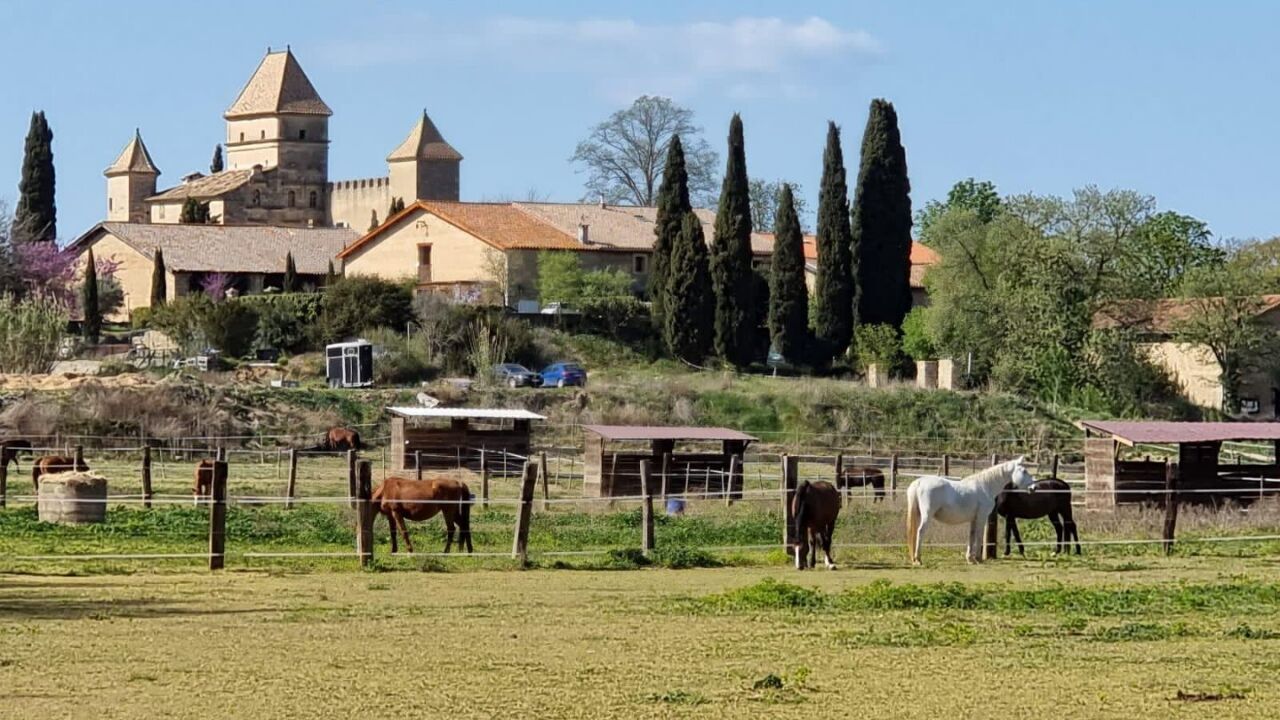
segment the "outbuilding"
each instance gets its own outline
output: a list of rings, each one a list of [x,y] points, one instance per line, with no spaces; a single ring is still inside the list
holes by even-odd
[[[640,462],[648,459],[654,481],[658,484],[653,494],[724,493],[733,498],[741,498],[743,483],[743,457],[747,446],[758,439],[738,430],[719,427],[653,426],[584,425],[584,495],[591,497],[624,497],[640,495]]]
[[[391,414],[391,468],[396,471],[417,470],[419,460],[423,470],[462,468],[478,469],[483,455],[490,469],[501,472],[514,472],[530,455],[531,422],[545,420],[544,416],[523,409],[469,408],[387,407],[387,412]]]

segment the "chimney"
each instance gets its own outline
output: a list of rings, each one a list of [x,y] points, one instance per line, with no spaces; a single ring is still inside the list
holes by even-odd
[[[311,229],[315,227],[315,222],[314,218],[308,218],[307,221],[307,228]]]
[[[589,224],[583,222],[578,225],[578,239],[581,245],[588,245],[590,241],[589,236]]]
[[[608,207],[603,193],[599,193],[599,207],[603,209]]]

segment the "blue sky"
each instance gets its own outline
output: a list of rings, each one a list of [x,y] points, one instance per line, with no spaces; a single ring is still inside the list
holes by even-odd
[[[139,126],[167,185],[208,165],[213,146],[223,138],[223,113],[269,46],[290,45],[334,114],[331,123],[331,175],[335,180],[383,175],[385,160],[424,106],[464,160],[463,199],[523,197],[531,188],[563,202],[580,198],[583,177],[566,161],[590,126],[641,93],[666,95],[693,109],[713,146],[722,152],[730,113],[743,113],[750,175],[799,181],[812,200],[817,189],[826,121],[844,126],[846,161],[853,167],[868,104],[873,97],[888,97],[898,109],[917,209],[965,176],[993,180],[1002,192],[1066,193],[1084,184],[1131,188],[1156,196],[1161,206],[1205,219],[1219,237],[1267,237],[1280,233],[1275,204],[1280,150],[1277,42],[1280,4],[1257,2],[746,2],[528,2],[445,3],[312,0],[306,4],[225,0],[209,13],[174,2],[7,1],[0,6],[0,56],[7,71],[0,106],[0,198],[13,205],[29,112],[44,108],[55,133],[60,235],[69,240],[105,215],[103,171]]]

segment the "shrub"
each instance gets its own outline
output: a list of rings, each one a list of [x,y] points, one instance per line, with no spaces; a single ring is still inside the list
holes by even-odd
[[[289,352],[300,352],[309,348],[311,336],[310,331],[319,313],[321,296],[317,294],[290,293],[248,296],[238,300],[257,312],[259,320],[255,344],[259,348],[275,348]]]
[[[857,328],[855,334],[855,342],[858,365],[864,372],[869,365],[875,364],[881,367],[894,368],[901,360],[901,342],[897,331],[893,326],[886,324],[877,324],[873,325],[862,325]]]
[[[252,306],[239,300],[228,300],[214,303],[206,294],[194,294],[177,298],[157,308],[152,309],[152,325],[166,334],[186,353],[191,354],[210,346],[228,357],[240,357],[248,354],[252,349],[258,326],[258,316]]]
[[[436,371],[431,365],[420,336],[406,336],[386,328],[380,328],[366,333],[365,337],[383,351],[374,364],[374,375],[376,383],[388,385],[404,385],[432,379]]]
[[[130,311],[130,324],[133,329],[141,329],[150,327],[153,312],[151,307],[139,307]]]
[[[412,303],[412,294],[407,286],[372,277],[356,276],[341,278],[325,289],[322,297],[319,324],[321,340],[327,342],[350,338],[366,328],[387,327],[400,330],[413,320]]]
[[[902,349],[911,359],[919,361],[935,359],[938,355],[932,340],[928,334],[925,315],[927,311],[925,307],[915,307],[905,317],[902,326]]]
[[[65,333],[68,318],[65,306],[49,297],[34,296],[20,301],[9,295],[0,295],[0,372],[31,373],[45,372],[57,357],[59,345]]]
[[[610,338],[626,344],[643,346],[650,345],[658,345],[660,339],[655,331],[648,308],[643,302],[632,296],[614,296],[584,300],[579,307],[582,313],[580,329],[584,332]]]

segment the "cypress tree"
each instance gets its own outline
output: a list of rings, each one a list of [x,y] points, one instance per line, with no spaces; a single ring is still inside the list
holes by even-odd
[[[167,300],[167,292],[166,269],[162,249],[157,247],[154,253],[154,258],[151,289],[150,307],[155,308],[165,305]]]
[[[282,290],[288,293],[297,292],[299,288],[297,273],[294,259],[290,250],[286,255]]]
[[[669,350],[673,356],[695,364],[701,362],[710,352],[713,344],[715,299],[712,291],[706,244],[701,223],[696,214],[690,211],[683,216],[680,233],[676,237],[671,252],[668,281],[665,285],[666,294],[663,332]]]
[[[911,293],[909,284],[912,216],[905,150],[902,146],[896,112],[891,102],[876,98],[872,103],[863,139],[861,162],[852,210],[852,243],[858,292],[856,302],[857,322],[868,324],[887,324],[899,328],[911,307]]]
[[[852,266],[850,220],[845,172],[840,139],[840,130],[834,122],[829,122],[820,188],[817,224],[817,274],[815,286],[815,316],[814,321],[815,343],[813,359],[819,364],[828,364],[847,350],[853,335],[853,304],[856,296]]]
[[[221,144],[216,144],[210,167],[210,171],[213,175],[223,171],[224,167],[222,148]]]
[[[57,237],[55,191],[55,173],[52,148],[53,134],[48,125],[44,112],[40,111],[32,114],[28,133],[26,137],[19,186],[19,194],[13,220],[13,237],[15,241],[31,242],[36,241],[54,241]]]
[[[95,345],[98,341],[101,333],[102,319],[99,303],[96,262],[92,248],[87,252],[85,272],[82,290],[82,305],[83,315],[82,334],[85,341]]]
[[[793,192],[789,184],[784,184],[780,195],[774,230],[775,236],[769,283],[769,328],[773,348],[792,363],[807,364],[809,346],[808,307],[808,291],[805,281],[805,266],[803,254],[803,236],[794,204]]]
[[[670,141],[662,180],[658,193],[656,220],[654,229],[655,239],[650,269],[649,294],[651,301],[651,315],[657,328],[664,327],[663,315],[666,296],[665,284],[669,276],[670,258],[675,241],[681,230],[684,217],[691,209],[688,186],[688,178],[683,148],[679,136],[675,134]]]
[[[405,203],[403,197],[397,197],[392,199],[388,210],[387,217],[388,218],[405,209]]]
[[[371,231],[377,228],[379,224],[378,218],[376,210],[371,210],[371,220],[367,231]]]
[[[188,197],[184,202],[179,214],[179,223],[184,224],[199,224],[200,204],[196,198],[192,197]]]
[[[717,355],[737,367],[748,366],[757,357],[756,339],[761,317],[755,298],[755,285],[752,278],[751,219],[742,120],[736,112],[731,121],[728,142],[728,157],[715,225],[710,264],[712,283],[715,295],[715,348]]]
[[[337,278],[331,258],[328,263],[325,279],[325,287],[331,286]]]

